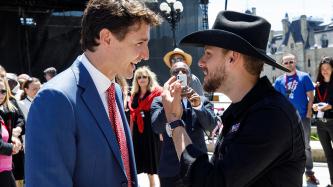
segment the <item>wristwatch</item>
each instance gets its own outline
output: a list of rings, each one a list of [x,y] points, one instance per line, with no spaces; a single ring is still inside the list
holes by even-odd
[[[172,137],[172,133],[175,128],[179,126],[183,126],[184,128],[185,124],[184,121],[180,119],[169,123],[166,123],[166,132],[169,137]]]

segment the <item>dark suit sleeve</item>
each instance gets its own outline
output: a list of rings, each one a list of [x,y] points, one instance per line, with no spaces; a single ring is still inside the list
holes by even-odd
[[[164,111],[162,102],[161,101],[161,97],[159,96],[157,97],[155,97],[152,103],[151,108],[151,116],[152,128],[155,133],[161,133],[165,132],[165,126],[167,122],[166,116]]]
[[[13,154],[12,153],[13,147],[11,143],[6,143],[8,142],[3,141],[2,136],[2,128],[0,124],[0,155],[5,155],[9,156]]]
[[[48,88],[41,91],[34,100],[29,111],[26,132],[26,155],[25,159],[26,187],[44,186],[51,187],[73,187],[74,185],[72,179],[74,177],[75,160],[77,156],[76,143],[76,137],[75,114],[74,107],[66,95],[60,91]]]
[[[259,111],[255,111],[249,115],[250,117],[243,121],[244,126],[242,130],[237,134],[237,138],[233,138],[231,134],[223,139],[224,152],[223,156],[217,159],[214,165],[208,161],[208,156],[198,150],[192,145],[187,146],[186,150],[182,154],[180,162],[181,164],[181,175],[184,180],[189,186],[198,187],[218,187],[233,186],[237,187],[250,185],[254,181],[256,177],[265,174],[268,168],[272,167],[284,158],[290,157],[292,144],[292,136],[290,122],[282,112],[277,112],[267,108]],[[300,145],[300,149],[304,150],[304,146]],[[221,153],[222,149],[217,152]]]
[[[201,96],[201,100],[203,104],[200,110],[194,109],[194,110],[203,129],[206,130],[210,131],[214,129],[216,127],[217,123],[217,117],[214,113],[213,108],[213,104],[209,101],[203,96]]]
[[[193,74],[192,73],[191,79],[190,86],[198,95],[203,96],[204,96],[204,91],[201,83],[197,76],[196,76]]]
[[[16,98],[15,100],[14,98],[10,100],[14,105],[17,109],[16,112],[15,116],[16,114],[15,119],[17,121],[13,122],[15,123],[14,129],[16,127],[20,127],[22,130],[21,135],[24,135],[25,133],[25,119],[23,113],[17,103]]]

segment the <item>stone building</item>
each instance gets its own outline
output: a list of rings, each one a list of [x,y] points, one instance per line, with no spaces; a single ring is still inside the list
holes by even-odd
[[[282,19],[283,31],[271,31],[267,48],[267,53],[280,64],[283,54],[287,53],[291,53],[295,55],[298,61],[297,66],[298,69],[309,73],[313,81],[315,81],[318,72],[317,68],[319,65],[320,59],[324,56],[333,56],[333,21],[329,24],[323,24],[323,19],[316,18],[309,16],[303,15],[290,21],[287,13],[284,19]],[[284,73],[282,71],[265,65],[264,68],[263,74],[268,76],[273,83],[277,77]]]

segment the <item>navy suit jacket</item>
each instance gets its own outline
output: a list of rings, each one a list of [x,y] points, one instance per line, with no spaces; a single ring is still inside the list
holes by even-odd
[[[49,187],[95,187],[110,186],[114,187],[123,186],[127,186],[127,179],[122,160],[117,140],[109,119],[99,95],[92,79],[88,72],[80,61],[76,60],[72,66],[60,74],[44,85],[33,102],[28,115],[28,121],[26,131],[26,158],[25,162],[26,176],[26,187],[36,187],[40,186]],[[127,120],[124,113],[120,87],[116,83],[116,100],[124,126],[129,152],[133,186],[137,186],[137,180],[135,163],[131,136]]]
[[[162,133],[163,137],[163,141],[160,159],[160,165],[158,171],[159,176],[164,177],[174,177],[178,175],[180,169],[180,165],[174,145],[173,140],[166,133],[165,127],[167,122],[163,106],[161,99],[161,96],[155,97],[151,106],[151,112],[152,128],[155,133]],[[184,111],[182,117],[182,119],[186,124],[185,128],[194,145],[202,151],[207,153],[207,149],[204,137],[204,131],[209,131],[214,129],[217,123],[217,118],[213,111],[213,104],[206,99],[205,97],[201,96],[202,106],[200,110],[193,109],[188,101],[187,107],[183,106]]]

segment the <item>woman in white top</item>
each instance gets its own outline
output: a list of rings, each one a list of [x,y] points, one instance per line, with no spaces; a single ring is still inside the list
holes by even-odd
[[[34,98],[39,90],[41,86],[40,80],[34,77],[31,77],[24,82],[22,88],[23,86],[23,90],[19,103],[18,101],[19,106],[23,113],[25,118],[25,120],[27,120],[28,112],[31,105],[31,103]]]

